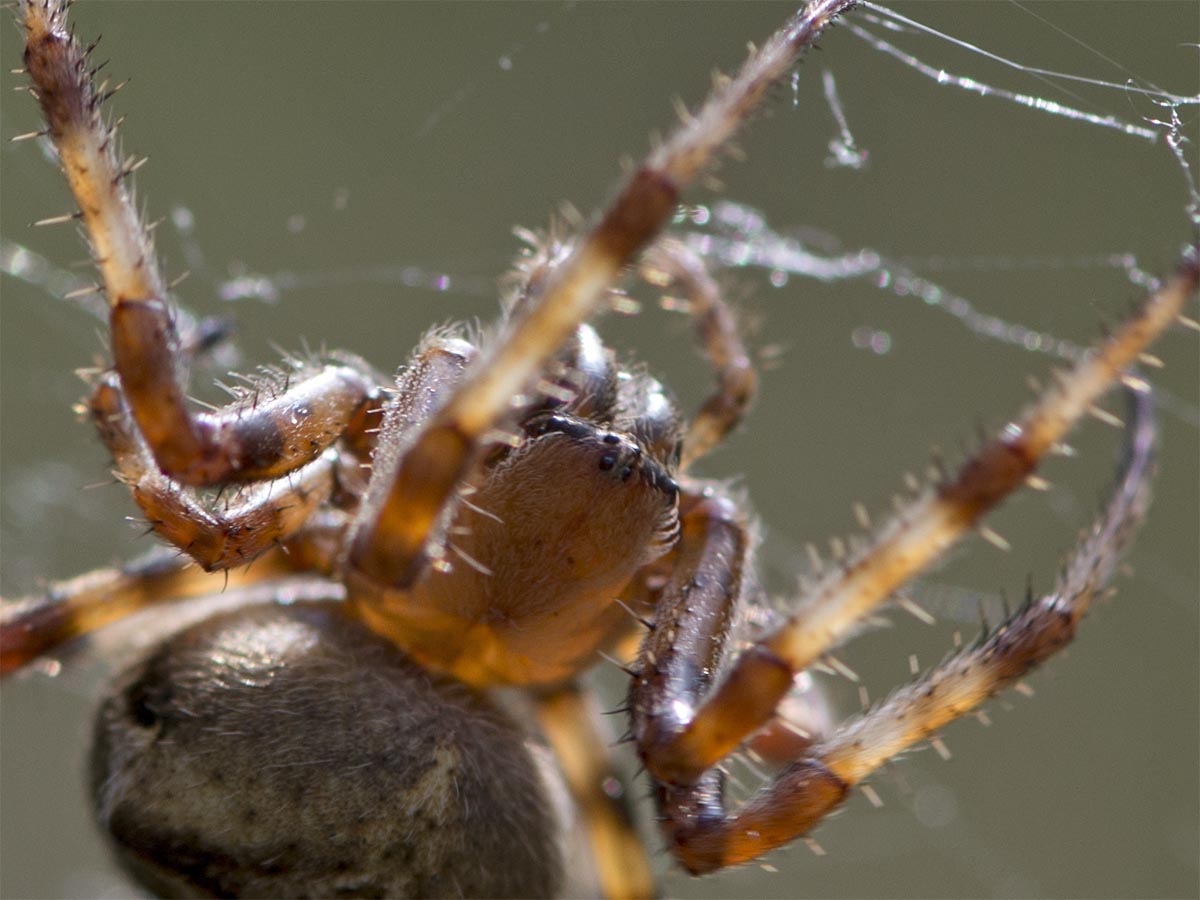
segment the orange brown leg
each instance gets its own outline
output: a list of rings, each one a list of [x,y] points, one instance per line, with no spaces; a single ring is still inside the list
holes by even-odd
[[[94,84],[88,68],[90,50],[77,43],[67,30],[65,9],[58,4],[31,4],[25,9],[24,22],[27,32],[25,63],[61,164],[78,205],[109,305],[112,354],[131,415],[159,469],[179,483],[198,486],[269,479],[303,467],[319,457],[343,432],[360,427],[376,403],[374,380],[363,366],[336,363],[304,374],[297,383],[256,404],[252,399],[227,411],[211,414],[191,411],[185,394],[186,367],[181,361],[180,341],[166,298],[169,292],[155,259],[154,249],[125,182],[141,163],[133,160],[119,161],[116,152],[116,126],[106,122],[100,109],[109,92]]]
[[[390,477],[378,521],[360,532],[349,552],[349,565],[377,584],[401,589],[412,585],[424,572],[426,543],[458,486],[473,469],[486,436],[510,415],[513,399],[529,390],[565,341],[599,308],[624,267],[661,232],[674,213],[681,192],[705,171],[766,96],[769,89],[788,74],[798,58],[838,16],[854,5],[854,0],[814,0],[755,51],[734,78],[718,77],[711,97],[667,142],[656,148],[628,180],[602,218],[551,273],[536,299],[511,319],[491,350],[475,364],[463,383],[419,432]]]
[[[683,441],[680,471],[685,473],[695,461],[713,450],[742,422],[757,390],[758,378],[745,347],[734,312],[725,301],[719,287],[701,258],[696,253],[677,241],[667,238],[653,245],[642,258],[641,276],[652,284],[663,287],[674,286],[683,292],[688,312],[692,317],[698,340],[716,376],[717,384],[689,425]]]
[[[651,632],[644,638],[630,697],[633,734],[647,769],[657,778],[689,784],[751,733],[770,720],[779,702],[791,687],[794,673],[769,654],[752,647],[739,656],[725,679],[713,690],[712,676],[729,655],[729,642],[743,599],[752,548],[748,527],[737,505],[714,488],[685,485],[680,504],[680,537],[672,556],[673,569],[658,595]],[[738,693],[738,703],[729,702],[731,689]],[[714,746],[724,750],[714,756]]]
[[[253,396],[215,414],[190,410],[177,369],[178,347],[165,305],[158,299],[130,301],[119,297],[110,313],[113,360],[132,415],[159,469],[178,483],[195,486],[266,480],[288,474],[312,462],[346,432],[364,428],[372,410],[380,405],[380,395],[369,373],[347,365],[327,365],[305,374],[278,391],[264,384],[264,396]]]
[[[389,567],[396,561],[391,548],[380,541],[380,535],[404,531],[420,531],[423,536],[420,556],[416,564],[423,568],[430,558],[440,556],[440,548],[433,546],[437,523],[443,511],[442,503],[429,494],[441,490],[434,473],[428,473],[409,462],[414,442],[420,442],[421,426],[461,383],[469,365],[478,355],[476,348],[464,340],[434,332],[426,337],[398,378],[395,395],[385,409],[370,478],[350,542],[351,578],[355,570],[371,572]],[[398,490],[414,503],[410,508],[395,501]]]
[[[576,686],[570,686],[538,699],[538,715],[542,728],[561,767],[581,817],[603,896],[612,900],[657,897],[656,881],[642,840],[637,831],[624,785],[615,774],[607,737],[600,721],[595,698]]]
[[[119,478],[131,488],[134,498],[154,532],[192,558],[207,572],[246,564],[299,532],[334,490],[338,457],[331,452],[296,472],[273,481],[244,487],[228,502],[201,503],[192,489],[178,485],[160,471],[133,423],[123,393],[111,374],[100,378],[90,399],[90,413],[99,433],[113,457]]]
[[[118,567],[99,569],[65,581],[52,584],[43,593],[6,601],[0,607],[0,675],[7,675],[68,642],[87,635],[144,608],[171,600],[215,594],[227,588],[268,581],[294,571],[291,561],[280,549],[265,555],[253,567],[234,572],[211,574],[203,571],[169,548],[159,548]]]
[[[146,607],[210,594],[232,600],[231,591],[252,587],[279,592],[279,597],[310,597],[324,597],[341,589],[331,580],[347,523],[345,514],[333,509],[320,512],[306,523],[301,531],[258,557],[252,566],[208,573],[174,548],[159,547],[119,567],[102,568],[49,586],[42,593],[0,602],[0,677],[6,676],[75,640],[87,636]]]
[[[1101,515],[1075,549],[1054,591],[1018,611],[1000,626],[869,711],[843,725],[787,767],[735,812],[724,809],[722,775],[712,769],[690,785],[659,784],[657,791],[667,833],[681,862],[691,873],[700,874],[751,860],[805,833],[842,802],[849,790],[905,749],[934,735],[942,726],[972,710],[1068,643],[1094,598],[1111,577],[1122,550],[1140,522],[1148,505],[1155,434],[1152,399],[1147,386],[1136,386],[1131,390],[1133,411],[1125,457],[1116,488]]]
[[[1159,333],[1174,321],[1198,282],[1195,260],[1186,262],[1178,275],[1140,305],[1136,312],[1019,418],[967,460],[955,476],[924,491],[849,558],[836,565],[801,599],[796,612],[736,658],[712,693],[697,703],[700,685],[691,685],[682,705],[670,702],[719,652],[717,642],[738,588],[732,573],[744,565],[745,539],[739,539],[734,505],[710,497],[691,514],[683,514],[683,541],[693,541],[695,559],[680,558],[681,572],[673,574],[674,592],[667,591],[643,650],[643,671],[634,691],[635,731],[650,773],[671,784],[692,784],[770,719],[796,677],[842,641],[873,610],[907,580],[930,563],[1031,474],[1038,463]],[[672,645],[679,639],[697,644],[682,655]],[[659,683],[673,685],[664,695]]]

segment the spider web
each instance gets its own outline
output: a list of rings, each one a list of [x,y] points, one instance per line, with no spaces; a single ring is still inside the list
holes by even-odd
[[[793,582],[804,543],[855,530],[852,502],[882,512],[906,469],[921,470],[930,441],[954,449],[979,420],[995,426],[1024,400],[1023,378],[1087,343],[1101,317],[1115,318],[1149,273],[1163,273],[1195,223],[1195,149],[1196,123],[1195,18],[1177,3],[1093,6],[903,5],[904,21],[875,7],[826,39],[742,142],[747,160],[724,165],[721,192],[697,192],[679,230],[708,245],[753,323],[752,339],[769,365],[762,399],[746,430],[704,467],[707,475],[742,478],[766,527],[765,559],[776,591]],[[787,6],[600,11],[558,4],[473,12],[469,34],[425,9],[341,43],[346,22],[290,25],[268,10],[230,10],[219,24],[205,5],[171,13],[109,4],[76,8],[82,33],[102,33],[117,76],[135,78],[116,106],[130,114],[127,149],[152,156],[138,183],[159,229],[169,273],[192,270],[180,294],[198,314],[236,314],[244,367],[308,340],[362,352],[383,369],[399,363],[423,327],[451,318],[492,318],[494,280],[515,248],[509,225],[540,226],[563,197],[589,210],[611,189],[619,153],[640,154],[650,130],[668,126],[673,92],[694,103],[712,65],[732,68],[745,38],[763,36],[788,13]],[[1196,721],[1196,342],[1176,333],[1163,343],[1164,455],[1158,502],[1132,562],[1139,577],[1093,616],[1070,658],[1032,680],[1040,696],[997,704],[990,731],[967,723],[949,731],[952,765],[920,752],[879,785],[883,811],[860,799],[816,835],[829,855],[816,860],[801,846],[770,858],[784,874],[733,873],[709,882],[671,881],[672,896],[1194,893]],[[64,211],[58,177],[29,143],[5,148],[3,359],[3,573],[6,592],[125,556],[143,546],[115,526],[130,509],[118,488],[80,489],[103,479],[106,462],[68,412],[80,389],[71,372],[97,354],[94,319],[47,299],[90,277],[71,229],[27,231],[25,223]],[[925,579],[919,599],[943,620],[934,630],[896,614],[897,628],[869,634],[844,656],[876,694],[908,676],[908,654],[932,664],[982,596],[991,610],[1001,589],[1018,597],[1030,571],[1042,587],[1107,480],[1114,436],[1093,423],[1080,432],[1077,459],[1054,464],[1055,491],[1014,501],[995,525],[1018,547],[1008,558],[974,544]],[[57,685],[28,685],[49,692],[4,705],[6,809],[26,809],[9,781],[31,782],[45,816],[3,825],[4,894],[97,894],[107,877],[73,778],[83,710],[67,706]],[[682,317],[660,314],[644,291],[642,315],[606,319],[604,331],[694,401],[704,389]],[[268,30],[283,40],[277,57],[314,60],[311,68],[247,67]],[[5,137],[37,126],[17,101],[0,114]],[[75,881],[15,881],[26,866],[80,872]],[[48,847],[89,855],[39,863]],[[57,730],[37,741],[38,719],[55,719]],[[187,48],[162,46],[168,34],[187,34]],[[203,70],[196,92],[178,76]],[[22,849],[17,834],[32,835],[38,852]],[[5,60],[18,58],[8,29]]]

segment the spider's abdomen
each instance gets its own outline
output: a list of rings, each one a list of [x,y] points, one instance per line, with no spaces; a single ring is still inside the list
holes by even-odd
[[[98,712],[91,774],[97,814],[128,869],[159,894],[197,896],[464,896],[509,897],[552,896],[561,889],[563,825],[549,798],[558,786],[534,740],[486,698],[440,676],[431,676],[332,604],[249,607],[205,621],[171,638],[123,675]]]

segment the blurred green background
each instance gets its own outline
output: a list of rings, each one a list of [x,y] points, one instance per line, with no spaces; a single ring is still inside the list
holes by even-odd
[[[127,4],[79,4],[72,13],[82,37],[101,34],[113,79],[133,78],[116,100],[126,152],[151,157],[137,184],[152,219],[186,207],[195,225],[190,244],[166,222],[158,239],[168,273],[193,270],[179,295],[195,311],[236,315],[245,364],[276,359],[272,345],[345,347],[390,370],[433,322],[494,316],[493,283],[517,248],[512,225],[543,226],[562,200],[591,211],[612,191],[623,155],[640,156],[651,132],[673,123],[672,96],[698,102],[714,65],[729,70],[790,11],[786,4]],[[991,729],[970,720],[947,729],[950,763],[922,750],[872,781],[886,805],[877,811],[860,797],[816,832],[825,857],[798,846],[770,856],[775,873],[752,867],[699,881],[668,875],[670,896],[1196,896],[1198,829],[1198,340],[1178,329],[1160,344],[1167,401],[1158,497],[1117,598],[1093,613],[1075,647],[1031,679],[1037,696],[993,702]],[[1138,294],[1118,270],[1066,261],[1130,252],[1150,271],[1165,271],[1188,232],[1182,176],[1168,148],[937,85],[837,30],[741,141],[747,160],[722,166],[723,197],[762,209],[777,229],[814,228],[906,261],[991,314],[1083,342]],[[788,591],[801,567],[803,542],[853,530],[852,502],[882,511],[906,470],[923,467],[931,441],[953,448],[981,422],[997,426],[1025,400],[1024,375],[1048,370],[1048,359],[972,335],[950,316],[860,282],[830,287],[795,278],[776,289],[761,271],[730,276],[731,294],[760,322],[752,343],[784,347],[747,427],[704,466],[704,474],[739,479],[765,525],[764,561],[773,590]],[[121,521],[132,509],[121,489],[105,485],[106,458],[70,409],[82,390],[72,371],[100,353],[97,321],[38,287],[5,275],[2,285],[2,571],[5,596],[138,552],[147,543]],[[91,678],[72,669],[56,681],[38,677],[4,685],[1,712],[0,894],[7,897],[128,895],[90,824],[82,786]],[[1021,595],[1028,572],[1046,589],[1059,555],[1094,508],[1112,465],[1112,431],[1089,422],[1076,438],[1080,458],[1050,463],[1051,493],[1015,499],[992,522],[1015,546],[1008,556],[971,539],[917,591],[944,621],[934,630],[897,615],[897,628],[868,635],[844,654],[877,696],[907,676],[909,652],[933,663],[958,629],[974,631],[975,605],[957,594]],[[903,14],[1026,64],[1121,82],[1132,72],[1177,93],[1196,93],[1197,10],[1190,2],[1074,3],[902,4]],[[30,231],[26,223],[70,209],[64,185],[35,142],[2,145],[2,234],[63,266],[85,255],[70,226]],[[1134,94],[1072,86],[1075,95],[947,44],[920,37],[903,43],[930,65],[1135,121],[1162,112]],[[604,322],[604,332],[695,402],[707,383],[681,318],[651,313]],[[824,166],[835,125],[819,89],[822,69],[833,71],[852,132],[871,157],[865,172]],[[301,276],[274,302],[218,300],[218,284],[241,272]],[[6,89],[20,80],[8,74],[0,132],[6,137],[38,128],[33,102]],[[859,327],[887,333],[888,353],[856,349],[851,337]],[[4,71],[19,66],[19,35],[2,29]],[[1183,108],[1188,136],[1196,137],[1195,106]],[[449,289],[417,288],[442,273]]]

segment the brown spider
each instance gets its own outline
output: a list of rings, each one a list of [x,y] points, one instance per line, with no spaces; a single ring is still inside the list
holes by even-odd
[[[252,571],[253,571],[253,570],[252,569]]]

